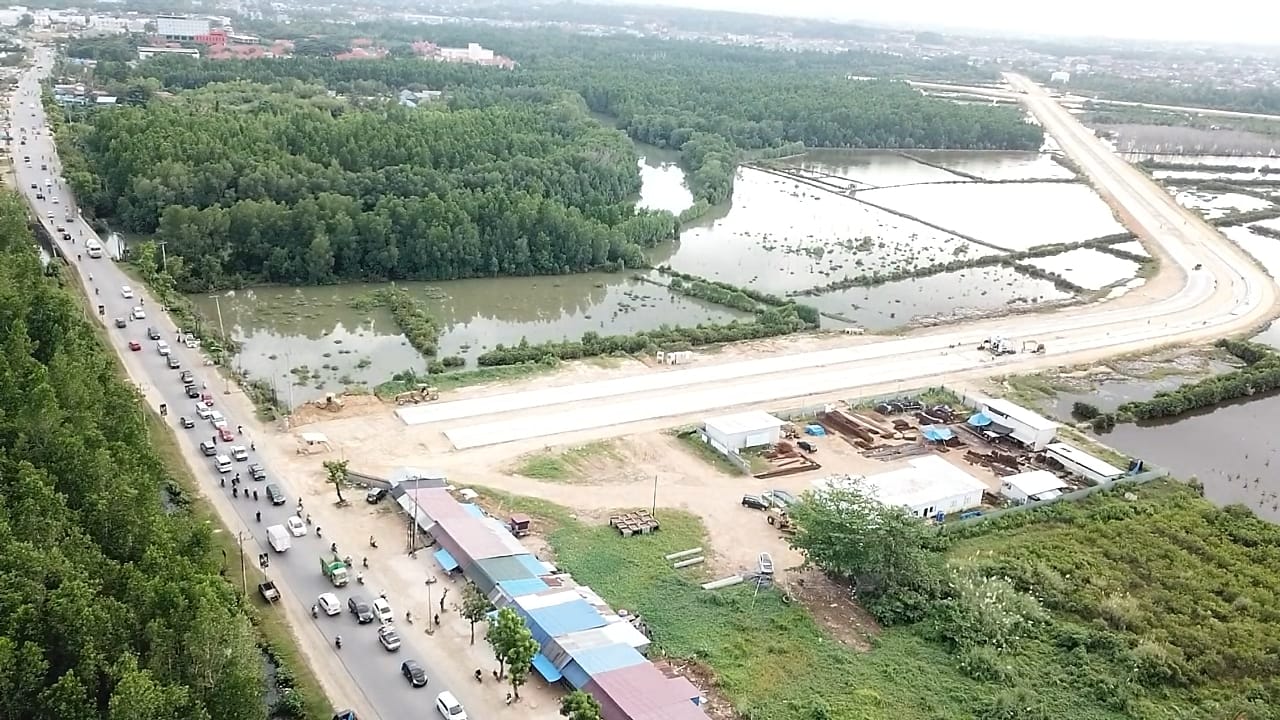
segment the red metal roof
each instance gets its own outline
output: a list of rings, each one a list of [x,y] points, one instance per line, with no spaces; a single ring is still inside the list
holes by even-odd
[[[512,555],[511,551],[483,520],[468,515],[463,517],[448,517],[439,519],[431,534],[437,537],[442,534],[446,534],[456,546],[457,552],[450,548],[451,553],[464,567],[477,560]]]
[[[649,662],[594,675],[583,689],[594,697],[601,705],[602,720],[708,720],[706,714],[692,701],[700,696],[700,692],[686,677],[668,678]]]
[[[447,489],[439,488],[426,488],[424,489],[407,489],[405,494],[417,502],[419,511],[432,521],[438,521],[445,518],[460,518],[473,517],[452,496]]]

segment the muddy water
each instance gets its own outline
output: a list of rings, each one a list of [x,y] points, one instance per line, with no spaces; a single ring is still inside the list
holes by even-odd
[[[1128,454],[1170,469],[1177,476],[1184,479],[1197,478],[1204,485],[1206,497],[1218,504],[1240,503],[1247,506],[1261,517],[1280,522],[1280,438],[1274,431],[1274,420],[1280,412],[1280,395],[1274,393],[1184,416],[1172,422],[1120,426],[1103,436],[1104,441]]]
[[[642,184],[641,192],[636,202],[638,208],[667,211],[677,215],[694,205],[694,198],[687,185],[685,173],[679,164],[679,153],[640,143],[634,143],[640,153],[639,167]]]
[[[474,365],[474,357],[499,343],[514,344],[526,337],[530,343],[577,338],[589,330],[604,334],[631,333],[665,324],[696,324],[702,322],[725,322],[748,314],[673,294],[662,287],[621,274],[596,273],[561,277],[482,279],[429,283],[399,283],[420,298],[445,329],[439,341],[439,356],[460,355]],[[425,370],[425,362],[404,338],[389,313],[382,309],[354,310],[350,301],[370,291],[372,286],[353,284],[315,288],[268,288],[228,293],[215,300],[204,296],[193,298],[204,314],[215,323],[219,304],[226,331],[242,345],[238,363],[253,377],[276,378],[281,388],[293,383],[295,401],[304,401],[351,384],[376,384],[405,369]]]

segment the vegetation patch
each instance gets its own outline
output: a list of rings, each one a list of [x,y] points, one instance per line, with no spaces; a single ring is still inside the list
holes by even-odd
[[[697,430],[690,428],[681,428],[673,432],[681,445],[694,455],[701,459],[721,472],[728,475],[743,475],[742,470],[710,445],[702,440]]]
[[[616,460],[621,457],[615,444],[610,441],[598,441],[562,450],[547,450],[523,456],[513,470],[515,474],[534,479],[557,481],[590,480],[588,473],[592,462],[602,460]]]
[[[414,389],[420,384],[428,384],[443,391],[478,385],[519,380],[542,374],[553,372],[559,366],[558,362],[532,362],[519,364],[446,372],[442,374],[421,374],[408,370],[395,374],[391,380],[381,383],[374,388],[374,394],[381,399],[392,399],[395,395]]]
[[[1177,416],[1190,411],[1280,388],[1280,354],[1266,346],[1253,342],[1224,339],[1214,344],[1245,363],[1244,368],[1186,384],[1174,390],[1157,393],[1151,400],[1125,403],[1116,412],[1116,421],[1147,420]]]

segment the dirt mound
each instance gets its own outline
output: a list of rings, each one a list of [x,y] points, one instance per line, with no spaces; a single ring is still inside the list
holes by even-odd
[[[292,416],[292,427],[297,427],[313,423],[348,417],[370,415],[389,411],[389,404],[382,401],[371,395],[344,395],[339,397],[344,405],[340,410],[335,411],[324,408],[310,402],[297,407]]]

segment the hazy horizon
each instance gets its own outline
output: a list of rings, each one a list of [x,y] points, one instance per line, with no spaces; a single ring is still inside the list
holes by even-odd
[[[1280,5],[1237,0],[1218,0],[1209,13],[1184,0],[1168,3],[1156,12],[1144,3],[1088,0],[1053,6],[1014,0],[983,0],[975,13],[974,6],[937,0],[904,0],[893,3],[847,3],[830,0],[791,0],[783,5],[769,0],[615,0],[629,4],[680,7],[841,21],[874,23],[909,29],[945,29],[1063,37],[1127,39],[1176,42],[1280,45],[1274,29],[1280,25]]]

